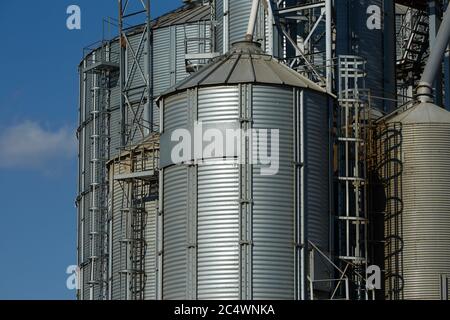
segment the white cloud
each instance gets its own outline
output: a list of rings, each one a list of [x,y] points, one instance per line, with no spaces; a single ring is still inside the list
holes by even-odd
[[[77,153],[77,142],[73,130],[67,127],[61,128],[55,131],[48,130],[36,122],[30,121],[26,121],[16,125],[8,127],[0,131],[0,168],[42,169],[46,170],[50,169],[62,161],[74,158]]]

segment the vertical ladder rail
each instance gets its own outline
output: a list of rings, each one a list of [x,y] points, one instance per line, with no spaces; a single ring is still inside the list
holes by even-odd
[[[338,122],[338,138],[339,160],[338,171],[339,209],[338,217],[341,234],[340,249],[339,257],[342,263],[349,266],[350,279],[355,289],[354,293],[351,297],[362,300],[366,298],[365,289],[365,270],[367,266],[367,214],[366,195],[367,181],[365,165],[366,161],[366,141],[365,132],[367,125],[367,104],[363,98],[367,90],[364,89],[365,69],[365,61],[359,57],[353,56],[340,56],[339,61],[339,99]],[[349,297],[349,291],[345,295]]]

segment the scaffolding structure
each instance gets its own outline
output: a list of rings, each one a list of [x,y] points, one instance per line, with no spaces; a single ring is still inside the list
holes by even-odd
[[[124,299],[129,300],[145,300],[146,287],[148,275],[147,256],[152,255],[156,257],[157,252],[150,252],[148,245],[149,238],[148,221],[149,211],[148,202],[157,200],[159,175],[159,135],[154,134],[147,138],[144,142],[126,149],[114,162],[114,181],[118,183],[121,191],[120,224],[120,256],[113,258],[123,262],[123,269],[118,270],[121,292],[125,292]],[[150,270],[153,274],[156,270]]]
[[[121,115],[121,147],[123,148],[129,145],[145,138],[150,133],[157,131],[154,125],[153,113],[154,103],[153,105],[152,52],[152,31],[150,9],[150,0],[119,0],[119,17],[118,21],[120,48],[120,83],[121,101],[120,105]],[[139,42],[135,45],[131,43],[127,28],[132,26],[136,20],[139,21],[145,21]]]
[[[332,0],[311,0],[307,1],[298,1],[298,4],[287,7],[283,4],[283,1],[275,1],[271,9],[269,5],[269,16],[273,17],[276,11],[276,25],[280,32],[284,37],[286,44],[294,48],[295,54],[292,56],[286,56],[285,61],[290,67],[327,89],[328,92],[333,92],[334,87],[333,80],[334,59],[333,58],[333,40],[335,33],[333,11],[333,4]],[[296,37],[292,37],[293,29],[292,23],[294,23],[296,30]],[[298,30],[303,30],[301,34],[298,34]]]
[[[147,252],[146,228],[148,215],[146,203],[151,195],[157,194],[158,178],[158,158],[155,153],[159,151],[159,140],[151,138],[146,144],[143,139],[149,139],[158,129],[155,125],[153,93],[152,32],[150,4],[150,0],[119,0],[119,17],[118,22],[120,50],[120,86],[121,100],[120,104],[121,122],[121,139],[120,156],[116,159],[114,180],[118,182],[121,188],[120,257],[114,258],[125,262],[123,269],[119,270],[120,287],[125,293],[124,300],[145,300],[145,289],[147,277],[145,263]],[[137,43],[132,42],[127,28],[136,25],[136,21],[140,23],[145,20]]]

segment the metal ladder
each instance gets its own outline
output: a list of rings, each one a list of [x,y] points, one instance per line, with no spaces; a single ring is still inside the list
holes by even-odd
[[[125,154],[117,160],[117,165],[119,169],[119,173],[115,177],[119,182],[123,192],[122,198],[121,221],[121,256],[120,258],[123,263],[123,268],[120,272],[121,286],[126,293],[124,298],[127,300],[142,300],[146,299],[145,292],[147,279],[146,268],[146,256],[148,255],[147,232],[147,226],[148,214],[146,205],[158,191],[158,158],[156,145],[159,149],[159,142],[155,142],[151,147],[147,148],[145,142],[142,146],[136,147],[131,147],[127,150],[124,150]]]
[[[109,149],[110,139],[109,128],[110,78],[108,70],[100,68],[91,68],[93,85],[92,92],[92,101],[93,101],[91,113],[92,129],[90,137],[91,143],[91,153],[90,157],[91,171],[91,176],[90,189],[91,193],[90,206],[90,224],[89,229],[90,253],[89,260],[90,266],[88,283],[90,300],[98,299],[103,300],[107,298],[108,292],[108,229],[107,225],[108,215],[107,193],[108,188],[107,181],[106,162],[109,157]],[[109,45],[102,46],[100,61],[106,58]],[[93,64],[97,63],[97,58],[94,52],[93,59]],[[94,290],[98,286],[98,291]]]
[[[125,283],[125,300],[144,300],[145,276],[145,262],[146,246],[145,235],[146,219],[147,213],[145,208],[144,189],[141,181],[132,177],[120,180],[120,184],[123,191],[122,195],[121,224],[121,255],[125,255],[121,259],[124,263],[124,269],[120,271],[121,277],[121,287],[123,282],[123,276]],[[124,173],[121,170],[125,168],[125,173],[130,175],[136,171],[136,155],[132,149],[129,155],[129,163],[124,164],[123,160],[119,159],[119,173]]]

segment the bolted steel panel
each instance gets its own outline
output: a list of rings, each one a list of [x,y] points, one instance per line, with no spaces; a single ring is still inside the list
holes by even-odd
[[[197,230],[198,234],[197,271],[198,299],[239,299],[239,194],[239,167],[230,160],[229,163],[199,165],[198,172],[198,211]]]
[[[198,120],[205,123],[223,121],[237,121],[239,118],[239,91],[237,87],[218,86],[216,87],[199,89],[198,100]]]
[[[124,195],[124,190],[119,181],[114,181],[114,175],[118,174],[119,168],[114,164],[110,169],[110,179],[112,179],[112,183],[113,189],[110,193],[112,197],[112,232],[110,235],[112,238],[112,272],[111,276],[112,280],[112,300],[126,300],[126,290],[124,278],[127,276],[121,272],[126,269],[126,264],[125,260],[126,252],[125,244],[122,242],[124,233],[123,231],[124,225],[124,220],[122,212],[122,203]]]
[[[329,139],[328,106],[328,101],[323,95],[309,91],[305,91],[303,96],[304,112],[304,126],[305,156],[304,162],[305,177],[304,181],[305,185],[305,198],[306,228],[307,238],[332,259],[330,255],[331,249],[329,246],[330,214],[329,192],[330,182],[329,147],[330,143]],[[334,277],[332,266],[321,257],[315,257],[315,268],[314,272],[316,280],[331,279]],[[324,292],[329,292],[331,289],[331,283],[324,282],[315,284],[315,289]]]
[[[403,293],[403,298],[409,300],[440,300],[440,278],[442,274],[450,274],[450,164],[448,160],[450,156],[450,113],[432,104],[421,104],[387,121],[391,123],[400,122],[402,126],[402,159],[403,163],[402,180],[402,195],[403,209],[401,214],[403,223],[401,237],[403,259],[402,264],[402,275],[404,284]],[[387,273],[391,272],[390,265],[386,265]]]
[[[110,157],[113,158],[117,156],[118,156],[120,150],[119,150],[121,146],[121,117],[120,108],[115,108],[111,110],[110,115]]]
[[[294,299],[294,251],[295,247],[294,234],[294,160],[293,110],[293,88],[262,86],[253,86],[253,112],[254,128],[259,130],[272,129],[279,130],[280,143],[279,150],[280,161],[278,174],[266,176],[260,174],[261,165],[253,166],[253,239],[254,243],[253,250],[253,299]],[[255,145],[254,152],[258,151]]]
[[[145,206],[147,213],[145,233],[146,248],[145,261],[145,271],[146,275],[145,284],[145,292],[144,296],[145,300],[156,300],[156,260],[157,254],[156,250],[157,246],[156,241],[156,230],[157,208],[158,204],[156,200],[152,200],[147,202]]]
[[[187,76],[184,59],[186,51],[190,53],[207,52],[208,48],[191,46],[187,49],[185,39],[209,37],[210,29],[209,13],[210,9],[208,5],[199,5],[192,7],[186,6],[159,18],[153,23],[153,47],[154,55],[153,59],[154,69],[153,77],[154,87],[154,98],[174,84],[176,80],[181,80]],[[91,159],[92,143],[91,139],[92,129],[91,112],[93,108],[92,92],[93,88],[93,72],[88,72],[85,77],[86,89],[85,93],[81,92],[80,101],[85,101],[85,117],[80,120],[79,127],[84,132],[86,142],[81,153],[85,157],[80,157],[80,168],[82,160],[85,168],[84,172],[79,172],[80,177],[84,174],[84,184],[79,186],[80,204],[84,211],[84,219],[80,223],[84,230],[83,237],[79,236],[84,241],[78,245],[83,248],[83,256],[78,257],[80,264],[88,262],[90,255],[90,224],[89,209],[91,205],[91,194],[90,190],[92,181]],[[139,50],[139,45],[142,39],[143,25],[130,29],[128,37],[130,44],[127,48],[127,70],[131,71],[134,63],[133,50],[139,61],[130,76],[130,82],[132,90],[128,91],[131,102],[135,105],[140,101],[145,88],[141,71],[146,74],[148,66],[146,62],[147,47],[144,39]],[[109,159],[113,159],[119,155],[119,149],[121,145],[121,117],[120,110],[121,96],[119,84],[119,71],[111,71],[109,86],[109,106],[99,106],[98,110],[109,108],[109,151]],[[124,255],[122,246],[118,237],[121,226],[120,207],[123,193],[116,182],[109,191],[111,196],[115,192],[113,207],[114,220],[112,233],[113,239],[113,281],[112,285],[113,299],[124,299],[125,295],[121,293],[125,289],[120,281],[120,271],[125,269],[124,263],[119,257]],[[114,38],[108,43],[110,49],[108,54],[100,48],[95,49],[87,55],[80,66],[92,67],[95,53],[97,60],[109,58],[110,62],[118,64],[120,59],[120,48],[118,38]],[[147,277],[146,297],[154,295],[149,288],[153,286],[154,279]],[[154,102],[154,123],[159,126],[159,110]],[[89,298],[88,285],[89,273],[84,278],[85,298]],[[138,131],[133,142],[137,142],[141,135]],[[133,115],[129,113],[127,118],[132,119]],[[149,238],[152,232],[149,228]]]
[[[181,300],[186,299],[186,281],[187,255],[186,253],[188,244],[187,237],[187,223],[186,206],[188,199],[187,167],[183,166],[174,166],[164,169],[163,178],[164,187],[163,236],[163,264],[162,277],[163,285],[162,287],[164,300]]]
[[[206,158],[196,167],[197,173],[195,182],[190,180],[192,167],[183,171],[183,176],[163,183],[164,194],[163,211],[166,216],[168,207],[179,207],[177,219],[165,220],[164,228],[174,228],[179,232],[164,232],[165,256],[169,253],[167,249],[184,257],[182,262],[176,261],[177,271],[185,274],[177,279],[179,290],[187,290],[178,298],[196,299],[294,299],[296,284],[295,253],[296,247],[294,219],[296,214],[294,204],[299,195],[294,187],[294,92],[303,90],[305,117],[305,142],[305,152],[313,153],[306,157],[305,188],[311,190],[305,197],[306,230],[307,238],[328,253],[329,208],[328,153],[328,97],[320,90],[305,89],[310,83],[301,78],[297,81],[298,87],[275,85],[261,83],[247,84],[236,76],[226,84],[206,85],[191,78],[186,88],[173,89],[167,96],[161,96],[164,115],[163,136],[178,128],[192,130],[194,120],[200,120],[215,128],[242,126],[257,129],[280,129],[280,169],[274,176],[262,176],[258,165],[251,166],[233,165],[229,160]],[[256,65],[252,58],[262,64],[270,64],[281,82],[295,81],[285,67],[260,57],[261,52],[257,51],[249,58],[248,65]],[[181,247],[167,246],[165,242],[174,243],[180,232],[187,236],[179,241],[193,246]],[[202,72],[213,77],[222,71],[213,65]],[[166,172],[175,170],[169,161],[162,160]],[[190,228],[194,228],[197,242],[192,242]],[[244,148],[239,157],[251,150]],[[167,156],[168,150],[162,150],[162,155]],[[169,284],[174,288],[174,276]],[[167,193],[180,195],[167,197]],[[188,263],[182,270],[180,264]],[[197,216],[192,226],[193,215]],[[164,265],[170,265],[165,259]],[[182,224],[187,226],[180,230]],[[163,288],[166,281],[163,277]],[[193,247],[198,249],[193,253]]]

